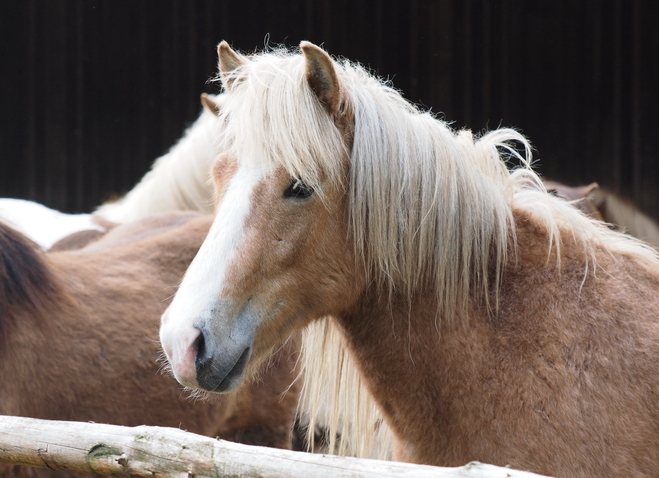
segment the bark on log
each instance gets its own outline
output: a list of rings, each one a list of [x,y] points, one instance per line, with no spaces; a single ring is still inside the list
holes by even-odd
[[[90,423],[41,420],[21,417],[0,416],[0,461],[31,466],[90,473],[106,476],[201,478],[237,477],[282,478],[296,477],[392,477],[439,478],[462,477],[485,478],[538,478],[540,475],[473,462],[458,468],[444,468],[383,461],[313,454],[243,445],[196,435],[178,429],[148,426],[128,427]]]

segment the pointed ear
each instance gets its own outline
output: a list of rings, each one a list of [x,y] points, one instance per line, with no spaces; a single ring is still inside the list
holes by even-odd
[[[218,46],[218,57],[219,59],[218,66],[223,85],[227,91],[231,89],[234,80],[232,79],[231,74],[235,69],[249,62],[249,60],[236,52],[230,47],[226,41],[222,41]]]
[[[584,197],[588,197],[592,192],[600,188],[597,182],[594,182],[586,186],[583,186],[578,188],[579,194]]]
[[[330,114],[333,115],[337,113],[340,107],[341,94],[340,85],[333,62],[329,55],[323,50],[317,46],[307,41],[303,41],[299,44],[306,61],[306,78],[312,90]]]
[[[212,96],[205,93],[202,93],[200,97],[201,102],[203,107],[210,112],[217,116],[219,115],[220,111],[220,104],[216,100],[216,98]]]

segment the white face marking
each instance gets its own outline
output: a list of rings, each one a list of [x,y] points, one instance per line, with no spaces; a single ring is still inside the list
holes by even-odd
[[[191,355],[190,349],[197,336],[193,325],[197,319],[205,316],[217,300],[225,284],[227,271],[234,258],[235,252],[242,239],[245,221],[250,211],[250,201],[254,188],[271,170],[247,162],[241,164],[230,181],[208,235],[190,266],[172,302],[162,318],[160,333],[161,342],[177,379],[184,384],[192,383],[186,376],[190,375],[194,382],[194,359]]]

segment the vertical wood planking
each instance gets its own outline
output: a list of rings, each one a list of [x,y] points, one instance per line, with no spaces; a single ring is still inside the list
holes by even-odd
[[[532,4],[518,0],[434,0],[422,1],[343,0],[339,2],[296,0],[278,6],[250,0],[231,2],[164,0],[155,8],[147,2],[117,3],[104,0],[64,0],[54,3],[28,1],[0,6],[17,23],[11,31],[23,53],[5,57],[15,77],[2,79],[11,101],[5,101],[0,156],[5,177],[0,178],[0,195],[30,198],[67,211],[88,211],[113,194],[125,192],[143,175],[155,157],[165,152],[199,112],[198,96],[202,91],[217,92],[217,87],[205,83],[215,70],[215,45],[223,39],[246,51],[262,45],[265,34],[271,34],[273,42],[295,46],[302,38],[323,44],[330,52],[360,61],[391,80],[409,99],[446,116],[456,127],[467,126],[475,131],[509,125],[519,127],[539,149],[540,171],[572,184],[594,181],[633,197],[644,210],[659,217],[658,119],[656,114],[659,98],[659,31],[655,27],[658,6],[650,0],[573,2],[541,0]]]
[[[37,0],[27,0],[28,12],[27,64],[26,66],[27,72],[26,119],[27,117],[25,132],[27,138],[25,151],[23,176],[25,179],[26,188],[22,197],[35,200],[39,198],[37,191],[37,185],[35,172],[37,167],[37,106],[39,103],[37,96],[37,33],[38,29],[37,12]],[[20,195],[20,191],[12,192],[12,194]]]

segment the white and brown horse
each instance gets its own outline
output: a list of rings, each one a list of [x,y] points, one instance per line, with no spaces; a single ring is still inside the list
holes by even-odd
[[[658,476],[659,470],[659,258],[654,250],[587,217],[561,199],[548,195],[530,166],[530,147],[515,130],[495,130],[475,140],[469,131],[453,132],[445,123],[418,109],[355,63],[334,61],[318,47],[304,41],[301,54],[278,51],[244,58],[222,42],[219,47],[220,73],[226,92],[222,113],[222,151],[214,167],[218,203],[216,220],[162,320],[160,336],[175,375],[185,385],[217,392],[231,391],[254,373],[290,334],[325,316],[333,316],[324,340],[343,339],[397,441],[396,458],[429,464],[456,465],[475,460],[561,476]],[[502,158],[518,156],[523,166],[511,173]],[[513,141],[525,147],[523,158],[511,145]],[[308,356],[321,356],[322,350],[305,350]],[[306,381],[318,378],[307,369]]]
[[[0,220],[23,233],[46,250],[57,244],[56,249],[67,248],[99,237],[115,224],[137,220],[155,214],[173,211],[196,211],[209,214],[213,212],[213,187],[210,177],[210,167],[215,154],[215,145],[219,123],[217,113],[223,99],[218,95],[201,94],[201,100],[204,107],[199,117],[185,132],[182,138],[165,154],[155,160],[149,172],[125,196],[102,205],[92,214],[66,214],[32,201],[9,198],[0,198]],[[56,243],[65,238],[63,245]]]
[[[192,432],[257,445],[290,448],[299,385],[295,384],[297,348],[294,341],[284,346],[258,380],[248,383],[226,396],[206,401],[190,400],[177,382],[160,371],[157,361],[161,351],[158,341],[159,320],[179,281],[207,234],[212,218],[192,213],[171,213],[116,227],[101,239],[83,249],[67,252],[45,253],[20,233],[0,223],[0,414],[60,420],[91,421],[131,426],[144,424],[182,428]],[[52,476],[50,471],[1,465],[0,476]]]

